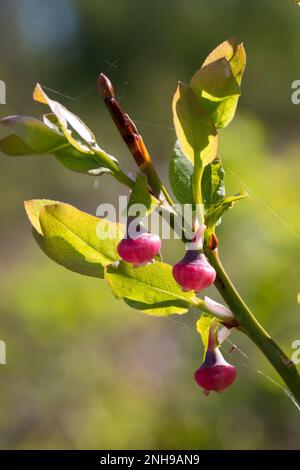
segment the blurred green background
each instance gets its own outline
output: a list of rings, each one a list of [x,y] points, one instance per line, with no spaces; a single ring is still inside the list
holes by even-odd
[[[0,0],[0,79],[7,83],[7,105],[0,105],[1,116],[12,114],[40,115],[47,109],[33,102],[31,96],[34,85],[37,81],[63,95],[51,94],[81,116],[94,131],[101,145],[120,159],[127,172],[136,169],[96,91],[95,84],[100,71],[106,72],[114,82],[118,99],[139,127],[161,174],[167,176],[168,161],[175,137],[172,127],[171,100],[178,80],[187,81],[211,49],[228,37],[235,36],[245,44],[248,61],[238,113],[230,127],[221,133],[221,152],[226,170],[228,193],[247,188],[252,195],[224,218],[219,234],[224,262],[241,292],[260,320],[291,356],[291,342],[300,338],[300,311],[295,299],[299,287],[299,155],[300,151],[299,122],[300,106],[291,104],[291,83],[300,77],[300,8],[288,0],[177,0],[167,1],[109,0]],[[144,316],[115,300],[103,282],[71,273],[48,260],[34,242],[23,208],[23,200],[44,197],[68,202],[93,214],[101,202],[116,202],[120,187],[106,176],[96,184],[94,178],[69,172],[50,157],[9,158],[1,156],[0,186],[1,190],[1,234],[0,338],[7,344],[7,365],[0,365],[0,449],[99,449],[103,448],[194,449],[294,449],[300,447],[300,412],[281,389],[258,371],[262,371],[280,384],[280,380],[259,352],[239,333],[230,338],[247,357],[237,350],[228,355],[231,345],[225,344],[224,356],[238,367],[238,381],[225,394],[204,396],[193,380],[193,372],[201,362],[201,342],[194,328],[196,314],[161,319]],[[168,260],[175,261],[182,255],[182,249],[171,243],[167,249]],[[210,295],[219,298],[212,288]]]

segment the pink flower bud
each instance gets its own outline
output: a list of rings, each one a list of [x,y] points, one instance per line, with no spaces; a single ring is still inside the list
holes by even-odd
[[[200,368],[196,370],[195,375],[195,379],[198,385],[203,388],[205,394],[207,394],[211,391],[221,392],[228,388],[235,380],[237,375],[236,368],[225,361],[219,349],[215,349],[217,350],[207,352],[205,360],[203,364]]]
[[[123,239],[118,245],[117,250],[120,257],[125,261],[132,264],[137,267],[151,263],[156,255],[159,253],[161,246],[161,240],[159,236],[148,232],[144,232],[139,234],[132,238],[128,236],[128,237]]]
[[[209,343],[204,362],[200,368],[196,370],[194,377],[197,384],[203,388],[204,393],[208,395],[210,391],[221,392],[228,388],[235,380],[237,375],[236,368],[225,360],[220,351],[216,346],[215,335],[215,326],[213,323],[209,335]]]
[[[173,276],[177,283],[181,286],[183,291],[188,291],[193,290],[198,292],[208,287],[215,282],[216,273],[214,269],[207,260],[204,254],[197,250],[188,250],[185,255],[184,258],[173,267]]]

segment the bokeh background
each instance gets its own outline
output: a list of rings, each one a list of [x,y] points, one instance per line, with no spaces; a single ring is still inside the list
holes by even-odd
[[[7,83],[7,105],[0,105],[1,116],[12,114],[40,115],[47,109],[31,100],[33,87],[37,81],[53,90],[50,94],[82,117],[93,130],[102,146],[118,157],[127,171],[135,170],[133,163],[96,91],[95,84],[99,72],[105,71],[114,82],[118,98],[139,127],[161,174],[167,176],[168,162],[175,136],[172,126],[171,101],[178,80],[187,81],[211,49],[228,37],[235,36],[246,44],[248,61],[238,113],[230,127],[221,133],[221,154],[225,164],[228,193],[247,188],[252,196],[225,216],[219,234],[224,262],[243,295],[262,323],[291,356],[293,340],[300,339],[300,311],[296,299],[299,283],[299,169],[299,107],[291,103],[291,83],[300,77],[300,9],[291,0],[174,0],[170,1],[109,0],[0,0],[0,79]],[[224,344],[224,355],[238,367],[238,381],[226,394],[205,396],[193,381],[193,371],[201,364],[201,342],[194,328],[196,314],[160,319],[142,315],[114,299],[102,280],[82,277],[56,265],[45,257],[33,240],[23,207],[23,200],[42,197],[68,202],[93,214],[102,201],[116,202],[118,194],[125,191],[107,177],[100,179],[68,172],[51,157],[9,158],[1,155],[0,188],[1,193],[0,338],[7,344],[7,365],[0,365],[0,449],[113,449],[117,448],[180,449],[294,449],[300,447],[300,412],[280,387],[281,381],[258,350],[241,335],[232,334],[231,340],[240,350],[227,354],[232,344]],[[170,243],[166,249],[169,261],[178,260],[183,248]],[[212,288],[210,295],[219,298]]]

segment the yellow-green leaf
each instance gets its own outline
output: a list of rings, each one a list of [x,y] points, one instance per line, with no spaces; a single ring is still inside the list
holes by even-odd
[[[198,97],[200,102],[204,108],[210,115],[216,127],[221,128],[225,127],[230,123],[234,116],[241,91],[240,86],[246,63],[246,56],[243,44],[239,44],[233,39],[229,39],[221,44],[209,54],[200,69],[197,70],[190,81],[190,86]]]
[[[116,248],[118,243],[124,234],[123,228],[119,224],[115,224],[104,219],[100,219],[81,211],[70,205],[47,200],[32,200],[25,203],[26,211],[33,228],[35,238],[43,251],[53,260],[59,264],[73,271],[90,276],[103,278],[104,271],[104,267],[111,263],[116,262],[119,258]],[[103,236],[107,234],[106,238]]]
[[[30,147],[21,139],[15,134],[11,134],[7,136],[0,140],[0,150],[5,154],[9,156],[17,156],[32,155],[36,153],[37,152]]]
[[[224,176],[225,175],[224,171],[220,157],[217,156],[209,165],[205,167],[202,178],[202,188],[203,202],[206,211],[212,205],[216,204],[220,202],[224,199],[225,195]]]
[[[150,265],[143,267],[135,268],[128,264],[122,261],[116,265],[111,265],[106,268],[105,277],[114,295],[118,298],[122,298],[131,306],[151,315],[162,316],[172,314],[182,314],[187,312],[189,307],[197,304],[194,294],[190,292],[183,292],[174,280],[171,266],[162,262],[156,262]]]
[[[62,131],[69,143],[79,151],[85,153],[93,153],[92,148],[96,146],[96,141],[95,137],[89,128],[84,124],[82,120],[58,102],[49,98],[39,83],[37,84],[33,93],[33,98],[40,103],[47,104],[50,108],[52,112],[56,117]]]
[[[173,99],[173,116],[176,133],[182,150],[186,157],[193,162],[197,161],[202,163],[202,167],[208,165],[216,156],[218,149],[218,137],[216,129],[210,117],[200,103],[198,98],[190,87],[180,82]]]
[[[32,199],[34,200],[29,200],[24,202],[24,205],[27,216],[33,228],[41,235],[43,235],[42,230],[40,223],[39,216],[40,218],[40,212],[42,208],[48,205],[55,204],[60,204],[58,203],[60,202],[46,199]]]
[[[170,162],[169,167],[169,179],[172,190],[176,198],[180,203],[185,204],[193,204],[194,200],[192,186],[193,164],[183,153],[179,142],[177,141],[174,148]]]
[[[0,124],[5,126],[12,130],[17,138],[12,138],[8,141],[4,139],[4,145],[9,145],[8,152],[5,151],[5,147],[1,143],[2,151],[11,155],[36,154],[50,154],[65,145],[68,144],[65,138],[55,131],[47,126],[42,122],[37,119],[27,116],[16,116],[8,116],[1,119]],[[23,144],[24,148],[21,147],[21,141]],[[12,148],[15,143],[16,148]]]
[[[70,144],[58,125],[53,120],[53,114],[44,116],[44,123],[34,118],[25,116],[12,116],[6,117],[0,120],[0,124],[4,125],[15,132],[0,140],[0,150],[4,153],[9,156],[40,155],[48,155],[53,154],[57,160],[67,168],[73,171],[89,174],[91,170],[98,170],[101,163],[106,165],[93,155],[81,152]]]
[[[204,359],[207,351],[209,338],[209,333],[211,325],[213,321],[216,321],[214,317],[205,313],[203,313],[198,320],[196,324],[196,328],[198,333],[200,334],[203,345],[203,361]]]
[[[231,196],[226,197],[218,203],[210,206],[205,214],[205,223],[209,231],[214,230],[215,225],[219,223],[221,217],[222,217],[223,213],[232,208],[236,202],[247,197],[248,197],[248,193],[243,190],[238,194]]]

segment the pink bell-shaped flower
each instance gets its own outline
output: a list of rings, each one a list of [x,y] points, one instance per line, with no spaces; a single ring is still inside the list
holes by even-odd
[[[211,266],[202,252],[198,250],[188,250],[181,261],[174,265],[173,270],[173,276],[177,283],[181,286],[183,291],[192,291],[199,292],[214,283],[216,275],[215,269]]]
[[[127,227],[127,233],[125,238],[121,240],[117,247],[117,250],[120,257],[125,261],[132,264],[136,267],[146,265],[152,262],[155,257],[159,252],[161,248],[161,240],[159,236],[155,234],[150,233],[143,230],[139,226],[139,230],[131,236]]]
[[[204,393],[208,395],[210,391],[222,392],[226,389],[235,381],[237,373],[236,368],[225,360],[216,344],[215,337],[215,328],[213,323],[210,332],[208,348],[206,354],[204,362],[201,367],[197,369],[194,376],[197,384],[203,389]]]

